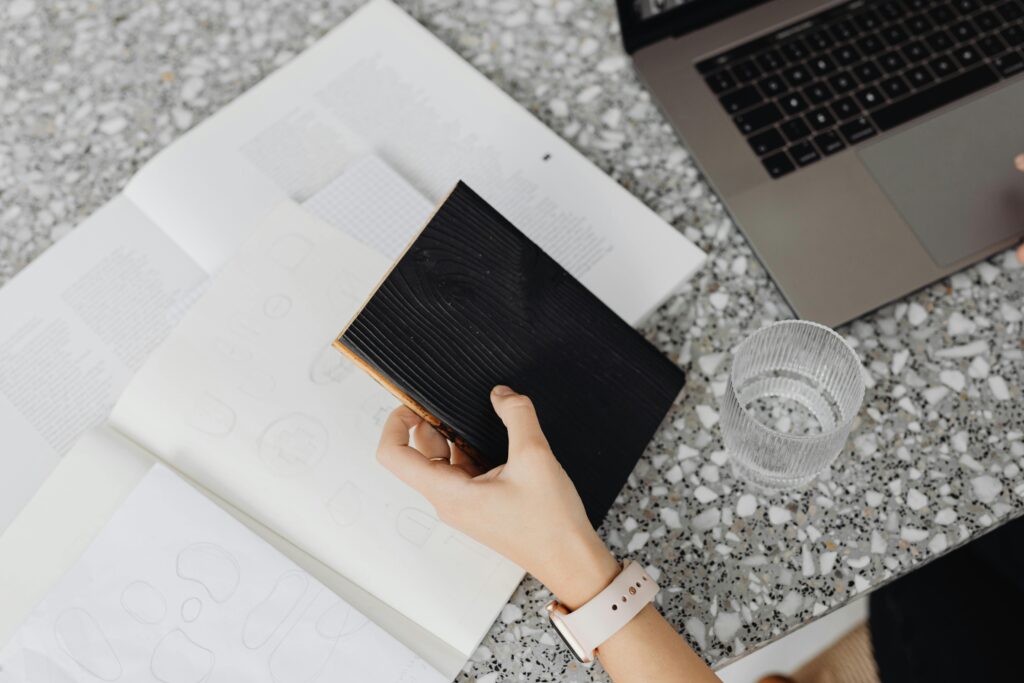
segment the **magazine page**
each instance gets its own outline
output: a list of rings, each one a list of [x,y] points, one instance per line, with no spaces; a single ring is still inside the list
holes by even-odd
[[[334,181],[355,160],[374,153],[434,205],[460,180],[464,180],[630,324],[637,324],[703,263],[703,253],[390,1],[372,0],[312,47],[170,146],[138,173],[125,192],[160,224],[205,268],[211,272],[223,265],[254,225],[284,198],[303,204]]]
[[[129,200],[120,195],[90,217],[0,289],[0,423],[3,435],[0,456],[0,529],[1,533],[82,433],[104,422],[123,387],[149,354],[171,330],[208,279],[202,269]]]

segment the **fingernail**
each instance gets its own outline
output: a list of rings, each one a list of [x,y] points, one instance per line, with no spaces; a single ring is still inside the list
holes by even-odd
[[[509,387],[505,385],[498,385],[493,388],[492,392],[497,396],[501,397],[508,396],[515,394],[515,391]]]

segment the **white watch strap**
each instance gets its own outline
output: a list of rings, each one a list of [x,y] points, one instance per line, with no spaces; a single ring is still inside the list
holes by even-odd
[[[660,588],[639,563],[627,562],[622,571],[611,584],[585,604],[573,612],[563,617],[564,622],[585,653],[591,653],[624,626],[653,600]]]

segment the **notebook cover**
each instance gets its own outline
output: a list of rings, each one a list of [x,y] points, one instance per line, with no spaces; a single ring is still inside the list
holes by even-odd
[[[684,384],[684,373],[463,182],[459,182],[337,340],[334,345],[487,468],[506,461],[508,434],[489,403],[492,386],[504,383],[531,397],[552,449],[578,489],[592,524],[599,525]]]

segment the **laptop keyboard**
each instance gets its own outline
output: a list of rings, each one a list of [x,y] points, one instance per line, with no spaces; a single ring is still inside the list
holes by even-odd
[[[1024,0],[888,0],[876,2],[857,0],[830,9],[784,29],[698,63],[697,67],[771,176],[775,179],[995,83],[1024,71]]]

